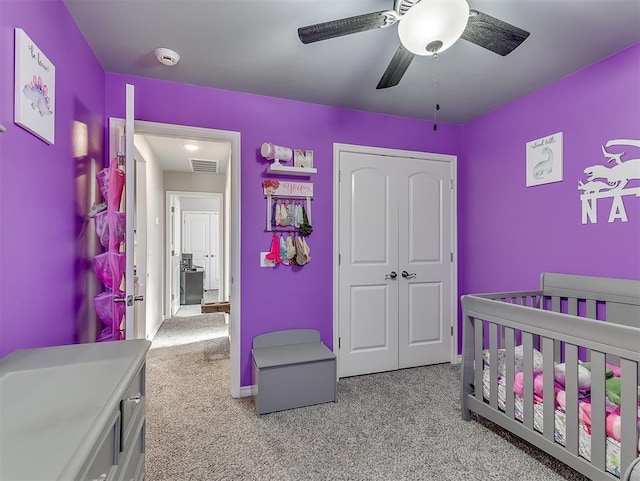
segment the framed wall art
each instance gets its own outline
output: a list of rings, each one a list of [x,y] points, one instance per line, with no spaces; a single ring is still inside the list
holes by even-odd
[[[55,66],[21,28],[15,28],[15,91],[14,122],[29,131],[49,144],[54,144],[55,136]]]
[[[559,182],[563,180],[563,133],[559,132],[542,138],[531,141],[526,143],[526,186],[528,187],[555,182]]]

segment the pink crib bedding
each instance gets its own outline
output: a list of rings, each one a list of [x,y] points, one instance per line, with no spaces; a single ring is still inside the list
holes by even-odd
[[[606,457],[607,471],[620,478],[620,450],[621,428],[620,401],[620,367],[607,364],[606,397],[606,426],[607,444]],[[589,395],[591,384],[589,365],[585,363],[578,366],[578,383],[579,447],[580,455],[589,461],[591,457],[591,400]],[[566,421],[565,417],[566,407],[566,393],[564,389],[564,364],[556,364],[554,375],[555,441],[565,445]],[[542,354],[534,349],[533,365],[534,428],[541,433],[543,429],[543,404],[544,394],[543,389]],[[522,372],[522,346],[517,346],[515,354],[515,373],[513,387],[515,395],[515,416],[519,421],[523,419],[524,372]],[[504,412],[506,404],[504,352],[501,348],[498,352],[498,407]],[[487,349],[483,354],[484,361],[483,380],[483,395],[486,400],[490,400],[490,388],[489,353]],[[637,415],[639,433],[640,431],[640,403]],[[640,453],[640,444],[637,451]]]

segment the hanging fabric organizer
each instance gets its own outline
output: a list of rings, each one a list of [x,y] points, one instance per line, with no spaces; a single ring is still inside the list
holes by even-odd
[[[313,195],[313,184],[309,183],[279,181],[273,179],[267,179],[262,182],[266,201],[266,231],[274,233],[271,240],[269,253],[266,255],[266,259],[276,264],[303,266],[311,260],[309,244],[306,239],[312,232],[311,206]]]
[[[98,172],[96,179],[104,202],[94,205],[90,214],[96,221],[96,232],[102,245],[107,251],[95,256],[93,260],[94,273],[106,288],[103,292],[94,297],[94,305],[97,316],[102,324],[96,342],[125,339],[121,327],[125,311],[125,304],[114,302],[115,297],[124,297],[121,289],[125,268],[125,254],[121,250],[121,245],[124,240],[126,224],[124,212],[120,212],[121,201],[125,178],[125,172],[119,168],[121,157],[116,157],[110,161],[110,166]]]

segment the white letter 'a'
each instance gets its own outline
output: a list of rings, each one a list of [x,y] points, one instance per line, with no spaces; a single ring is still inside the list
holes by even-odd
[[[613,223],[616,219],[620,219],[624,222],[628,222],[628,219],[623,201],[622,200],[622,196],[618,195],[613,196],[613,201],[608,221],[608,223]]]

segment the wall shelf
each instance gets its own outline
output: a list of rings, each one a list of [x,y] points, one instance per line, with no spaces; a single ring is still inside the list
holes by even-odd
[[[317,173],[317,168],[304,168],[300,167],[284,166],[280,164],[272,163],[267,167],[267,173],[272,174],[290,175],[301,176],[309,176],[313,175]]]

